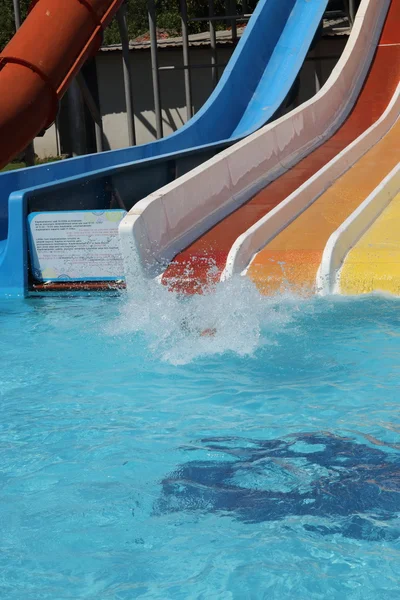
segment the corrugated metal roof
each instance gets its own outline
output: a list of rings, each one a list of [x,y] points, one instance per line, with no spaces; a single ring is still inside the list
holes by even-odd
[[[342,35],[349,35],[351,27],[347,18],[343,17],[340,18],[324,19],[323,35],[331,37]],[[189,43],[191,47],[210,47],[210,32],[202,32],[204,33],[192,34],[189,37]],[[180,36],[178,37],[158,38],[158,49],[177,48],[183,47],[183,38]],[[232,45],[232,33],[230,30],[216,31],[216,38],[218,46]],[[150,50],[150,40],[145,41],[131,41],[129,45],[130,50]],[[104,46],[99,49],[103,52],[118,51],[122,50],[121,44],[112,44],[114,45]],[[239,26],[237,29],[238,38],[241,36],[245,28]]]

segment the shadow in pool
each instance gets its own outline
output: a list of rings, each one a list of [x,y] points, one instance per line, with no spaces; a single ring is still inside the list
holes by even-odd
[[[396,447],[389,447],[387,453],[382,449],[359,443],[351,439],[326,433],[308,434],[304,433],[282,439],[263,441],[238,438],[215,438],[203,439],[198,447],[185,449],[189,451],[205,451],[214,455],[212,460],[191,461],[179,466],[171,475],[162,481],[162,493],[154,508],[154,514],[188,511],[212,512],[231,516],[245,523],[254,523],[279,520],[293,516],[303,517],[305,530],[323,535],[338,533],[346,537],[369,540],[392,540],[400,537],[400,529],[394,522],[400,511],[400,456]]]

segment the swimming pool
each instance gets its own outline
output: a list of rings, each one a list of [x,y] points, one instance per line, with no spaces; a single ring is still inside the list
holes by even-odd
[[[10,599],[239,599],[399,599],[400,561],[400,455],[399,424],[400,314],[397,300],[375,297],[345,300],[261,299],[247,283],[231,282],[214,294],[180,302],[162,289],[136,297],[40,298],[0,303],[1,349],[0,394],[3,413],[0,426],[1,496],[0,597]],[[198,336],[203,327],[217,327],[216,336]]]

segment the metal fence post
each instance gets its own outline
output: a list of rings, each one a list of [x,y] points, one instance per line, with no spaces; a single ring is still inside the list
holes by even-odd
[[[355,0],[343,0],[344,7],[345,11],[347,14],[350,24],[353,25],[354,23],[355,15],[356,11],[355,4]]]
[[[355,0],[349,0],[349,14],[351,23],[353,24],[355,19],[356,9],[355,4]]]
[[[148,0],[148,13],[151,48],[151,58],[152,70],[153,88],[156,123],[156,130],[157,138],[159,139],[163,137],[162,115],[161,110],[160,93],[159,72],[157,50],[157,38],[156,19],[155,0]]]
[[[69,112],[69,124],[71,137],[72,155],[77,156],[84,155],[86,152],[86,134],[83,99],[80,90],[77,79],[76,78],[72,80],[67,92]]]
[[[182,30],[183,52],[184,79],[187,116],[187,121],[193,116],[192,101],[191,78],[189,54],[188,20],[187,9],[187,0],[180,0],[181,18]]]
[[[233,15],[235,15],[237,12],[236,4],[235,0],[230,0],[227,2],[227,6],[228,14]],[[237,23],[236,19],[232,19],[231,23],[232,33],[232,41],[235,45],[237,42]]]
[[[124,2],[117,13],[117,21],[121,38],[123,62],[124,89],[127,114],[128,130],[128,137],[130,146],[136,145],[136,139],[134,117],[134,113],[132,81],[130,67],[129,35],[128,34],[127,21],[126,6]]]
[[[20,28],[21,24],[21,16],[20,9],[19,0],[13,0],[14,17],[15,27],[17,31]]]
[[[87,84],[84,77],[80,71],[76,76],[76,80],[83,98],[94,122],[95,128],[96,148],[97,152],[102,152],[104,149],[103,138],[104,132],[103,134],[102,118],[100,112]]]
[[[211,57],[212,70],[212,77],[213,87],[215,88],[218,82],[218,71],[216,66],[217,64],[217,57],[216,38],[215,21],[212,19],[215,15],[215,7],[214,0],[209,0],[209,15],[210,19],[209,23],[210,35]]]

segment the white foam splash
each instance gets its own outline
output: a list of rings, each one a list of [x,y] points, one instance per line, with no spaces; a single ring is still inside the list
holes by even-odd
[[[135,274],[131,274],[129,289],[121,306],[120,314],[110,327],[109,332],[115,335],[128,335],[134,333],[143,332],[149,349],[153,354],[162,360],[175,365],[186,364],[200,357],[215,355],[231,352],[241,356],[252,356],[260,345],[274,343],[273,336],[290,322],[293,316],[298,310],[298,299],[291,298],[289,302],[262,296],[249,278],[237,277],[219,284],[210,291],[201,295],[183,296],[169,290],[155,280],[146,279],[138,268]],[[266,324],[268,335],[263,334]]]

